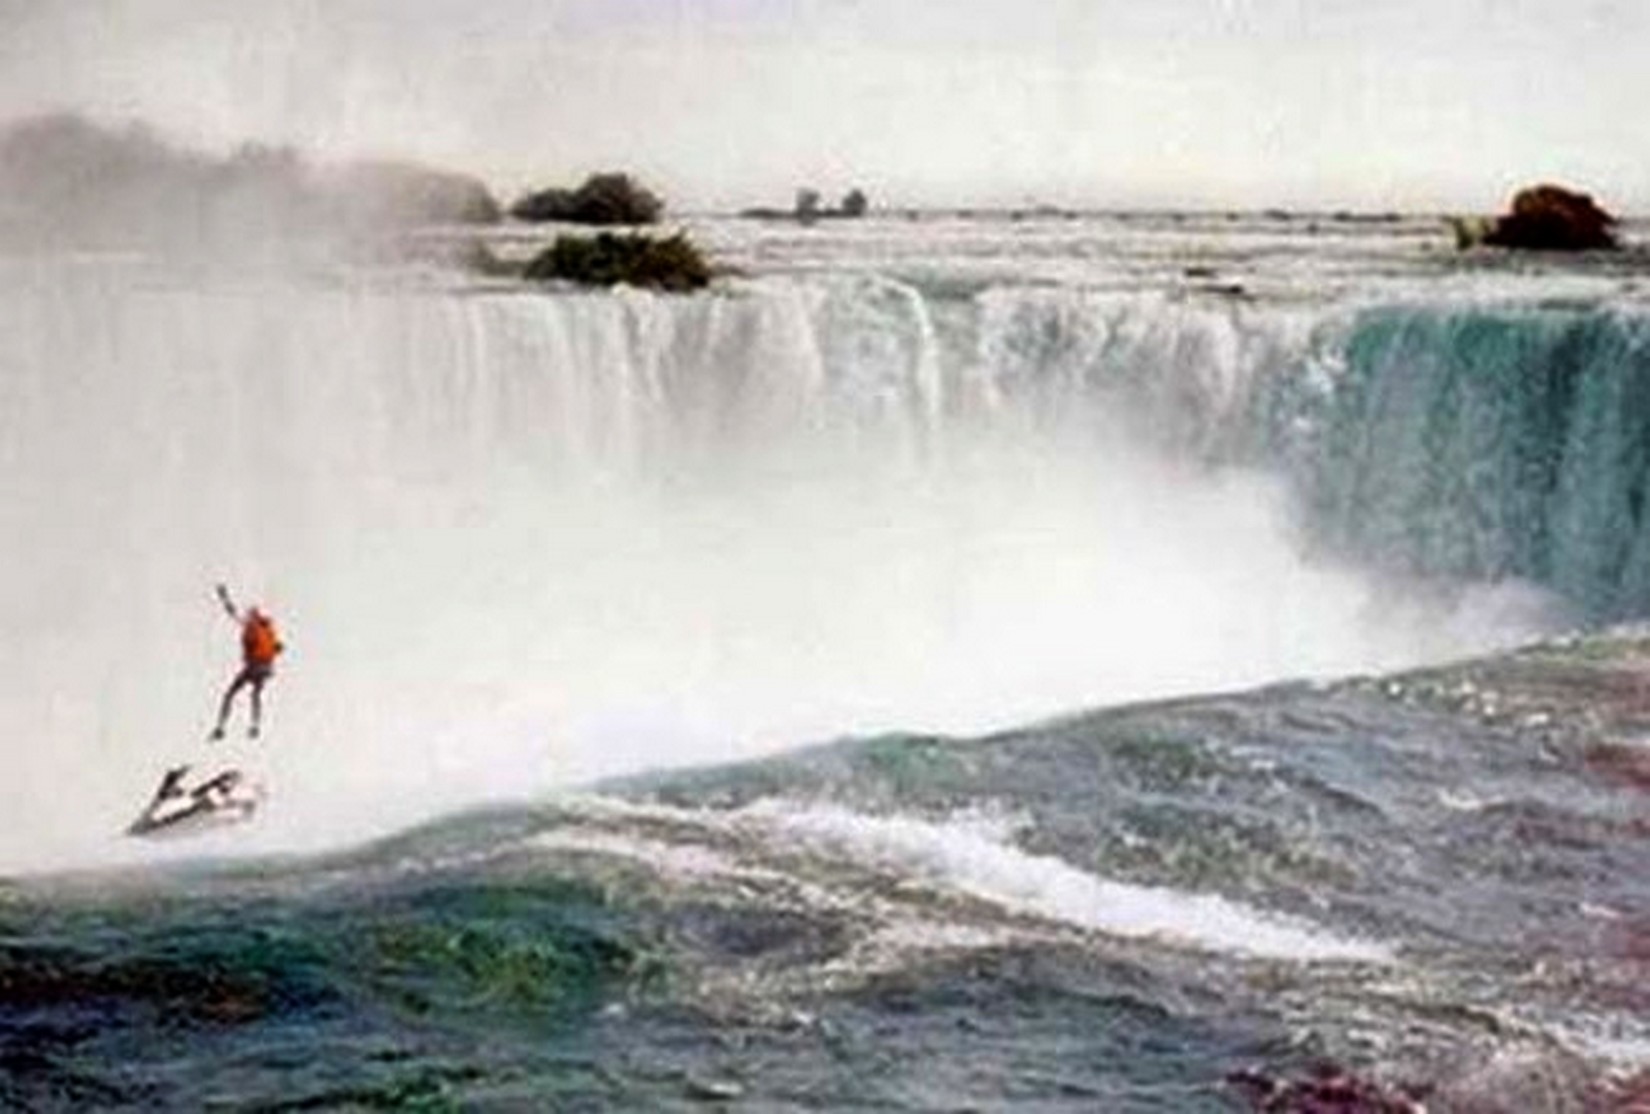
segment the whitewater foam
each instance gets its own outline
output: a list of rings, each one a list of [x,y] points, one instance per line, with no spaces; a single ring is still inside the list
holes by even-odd
[[[1011,825],[1001,819],[975,815],[939,822],[904,816],[871,816],[836,806],[762,802],[737,813],[735,825],[765,829],[816,851],[821,849],[906,874],[923,883],[989,901],[1007,910],[1112,935],[1149,938],[1258,958],[1303,961],[1389,962],[1393,954],[1383,944],[1340,937],[1300,918],[1253,910],[1218,896],[1113,882],[1081,870],[1056,857],[1025,852],[1007,840]]]

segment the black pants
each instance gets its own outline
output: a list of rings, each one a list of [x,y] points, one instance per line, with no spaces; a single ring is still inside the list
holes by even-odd
[[[272,675],[272,669],[266,665],[247,663],[233,679],[222,697],[215,731],[221,733],[229,716],[234,697],[244,687],[251,685],[251,725],[254,730],[258,727],[261,719],[261,694],[264,685]]]

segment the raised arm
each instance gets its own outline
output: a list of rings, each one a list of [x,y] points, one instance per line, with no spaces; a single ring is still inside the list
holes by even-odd
[[[230,618],[237,623],[241,622],[242,618],[232,601],[225,584],[219,583],[216,587],[216,595]]]

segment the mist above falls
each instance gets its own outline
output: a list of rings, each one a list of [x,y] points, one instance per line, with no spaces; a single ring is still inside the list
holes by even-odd
[[[747,756],[853,731],[986,729],[1103,702],[1387,666],[1493,645],[1536,628],[1528,595],[1500,590],[1438,598],[1306,553],[1281,478],[1216,461],[1251,380],[1269,373],[1275,326],[1150,300],[1107,304],[1124,378],[1071,375],[1072,343],[987,304],[964,335],[939,326],[919,291],[872,277],[752,280],[700,298],[451,291],[261,276],[231,280],[41,260],[7,266],[0,325],[11,338],[0,440],[10,561],[1,585],[1,728],[14,743],[6,806],[18,820],[5,860],[107,841],[165,765],[186,759],[254,762],[279,792],[257,838],[277,844],[328,842],[473,800],[521,796],[603,774]],[[198,743],[234,662],[234,634],[208,595],[218,579],[276,614],[290,648],[270,692],[267,743],[210,755]],[[70,783],[81,805],[64,811],[57,788]]]
[[[143,123],[105,124],[75,113],[62,112],[10,121],[0,128],[0,247],[13,252],[117,251],[239,267],[380,257],[393,247],[395,234],[440,224],[481,225],[499,221],[502,211],[485,185],[471,176],[393,160],[315,161],[288,147],[248,142],[225,156],[180,147]]]

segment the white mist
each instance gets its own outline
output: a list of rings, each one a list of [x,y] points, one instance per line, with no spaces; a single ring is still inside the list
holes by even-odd
[[[250,764],[273,790],[262,821],[206,849],[311,848],[374,833],[467,803],[522,796],[605,774],[750,756],[845,733],[897,729],[972,732],[1104,702],[1387,666],[1459,653],[1530,631],[1525,614],[1488,625],[1402,606],[1355,574],[1303,560],[1271,482],[1156,457],[1105,421],[1064,422],[980,387],[981,368],[942,352],[921,297],[895,284],[767,281],[696,299],[489,293],[192,277],[65,264],[8,269],[0,325],[8,339],[0,433],[7,560],[0,579],[0,728],[8,776],[0,787],[0,871],[131,856],[118,834],[168,764],[226,758]],[[214,754],[201,742],[236,657],[237,635],[209,595],[217,579],[275,613],[290,649],[267,695],[267,738]]]

